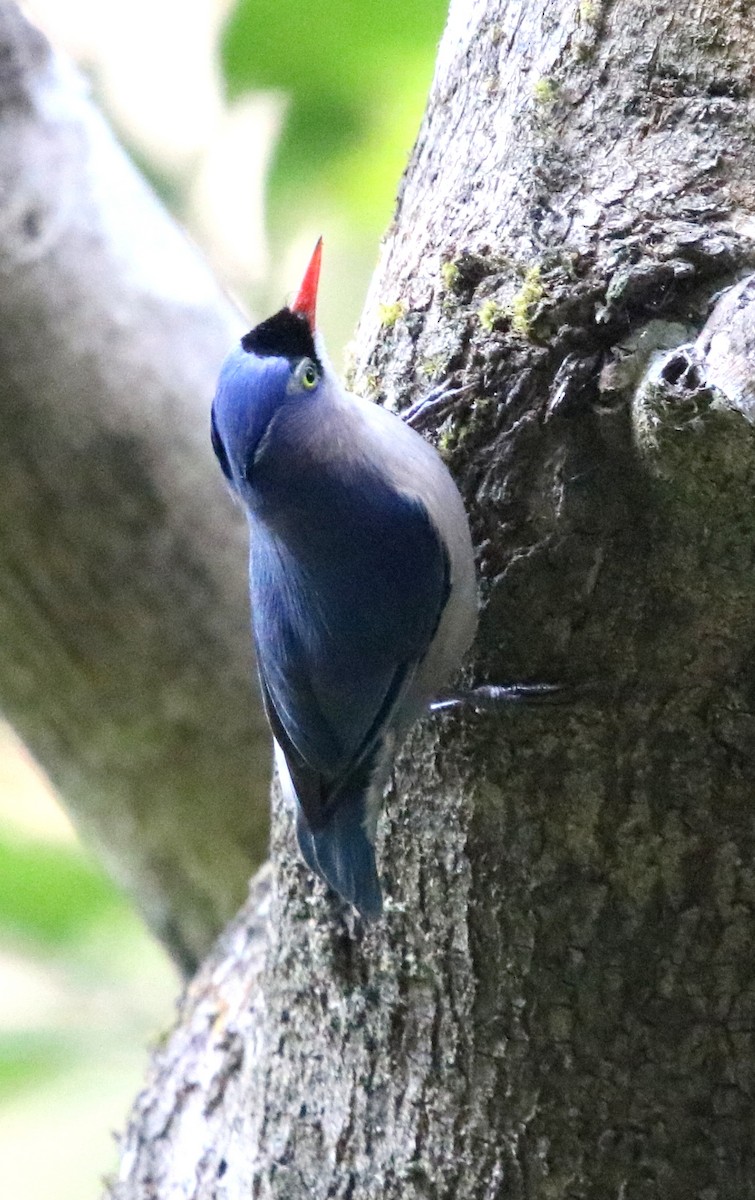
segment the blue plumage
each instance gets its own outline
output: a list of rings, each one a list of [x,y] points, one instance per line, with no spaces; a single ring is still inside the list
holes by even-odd
[[[296,303],[253,329],[223,365],[213,407],[212,440],[223,470],[247,508],[251,532],[250,581],[255,641],[261,684],[284,783],[297,805],[297,835],[305,861],[366,917],[378,916],[382,907],[373,846],[377,810],[397,744],[459,659],[474,633],[476,606],[471,544],[464,508],[446,469],[433,449],[395,416],[345,393],[331,372],[313,326],[319,256],[317,251]]]
[[[297,819],[297,839],[303,857],[309,867],[329,883],[342,898],[356,907],[363,917],[374,920],[382,913],[382,896],[376,868],[374,845],[366,831],[366,789],[346,795],[334,810],[328,822],[323,828],[312,828],[300,812]]]

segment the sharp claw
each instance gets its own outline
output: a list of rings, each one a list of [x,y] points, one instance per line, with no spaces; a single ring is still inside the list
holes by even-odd
[[[453,388],[447,382],[433,389],[424,397],[416,402],[401,414],[403,421],[415,429],[419,418],[428,417],[447,404],[461,396],[477,389],[477,384],[468,384]]]
[[[467,707],[480,711],[493,711],[504,705],[530,703],[541,703],[566,698],[571,691],[569,685],[549,683],[517,683],[502,685],[484,685],[465,691],[453,692],[440,695],[429,705],[430,711],[435,712],[456,708]]]

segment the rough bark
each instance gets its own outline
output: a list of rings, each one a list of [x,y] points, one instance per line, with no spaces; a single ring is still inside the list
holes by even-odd
[[[296,862],[288,814],[276,810],[266,963],[239,950],[220,948],[204,979],[203,1009],[190,997],[183,1023],[154,1065],[156,1084],[139,1099],[128,1132],[117,1200],[151,1197],[366,1198],[716,1200],[755,1195],[752,1131],[753,1055],[753,714],[755,437],[751,426],[755,288],[745,283],[708,316],[714,295],[752,269],[755,201],[755,25],[752,5],[709,0],[692,6],[552,0],[455,0],[425,118],[360,333],[356,383],[399,407],[440,378],[466,385],[433,431],[470,504],[481,578],[482,622],[468,676],[476,681],[557,680],[570,686],[561,704],[508,714],[433,719],[416,728],[400,761],[378,834],[388,913],[379,925],[363,928]]]
[[[269,781],[269,736],[253,692],[244,565],[246,534],[222,487],[209,447],[207,412],[218,364],[242,323],[202,261],[134,170],[86,95],[83,82],[8,2],[0,7],[0,391],[4,430],[0,445],[0,706],[53,779],[86,840],[97,849],[183,967],[190,971],[243,900],[250,871],[265,856]]]

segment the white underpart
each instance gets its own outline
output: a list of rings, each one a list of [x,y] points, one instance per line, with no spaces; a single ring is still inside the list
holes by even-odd
[[[273,742],[275,764],[284,800],[288,807],[295,813],[298,809],[298,801],[285,754],[278,742],[274,737]]]

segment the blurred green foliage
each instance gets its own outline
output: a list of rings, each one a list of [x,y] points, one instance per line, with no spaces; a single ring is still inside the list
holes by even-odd
[[[346,0],[283,2],[272,0],[240,0],[226,25],[222,46],[222,61],[229,99],[234,100],[250,89],[268,89],[284,93],[288,101],[287,116],[269,180],[270,220],[274,234],[298,210],[328,202],[348,211],[351,220],[374,234],[387,224],[396,187],[418,129],[447,9],[447,0],[382,0],[381,4]]]
[[[76,1058],[75,1050],[55,1033],[40,1034],[24,1032],[15,1035],[7,1034],[0,1036],[0,1103],[5,1102],[25,1089],[43,1086],[62,1072],[70,1068]]]
[[[55,1194],[57,1200],[74,1200],[99,1194],[99,1176],[116,1165],[116,1149],[109,1132],[123,1123],[127,1105],[140,1083],[146,1059],[145,1045],[170,1023],[178,982],[162,951],[152,941],[127,901],[77,844],[24,833],[22,819],[10,822],[0,838],[0,1183],[0,1195],[16,1195],[23,1177],[23,1191],[30,1199]],[[44,1145],[44,1154],[28,1157],[33,1144]],[[12,751],[0,735],[0,754]],[[23,815],[23,791],[18,796],[20,819]]]
[[[124,903],[101,870],[85,859],[78,847],[0,837],[0,932],[54,945],[79,938],[94,922],[116,916]]]

